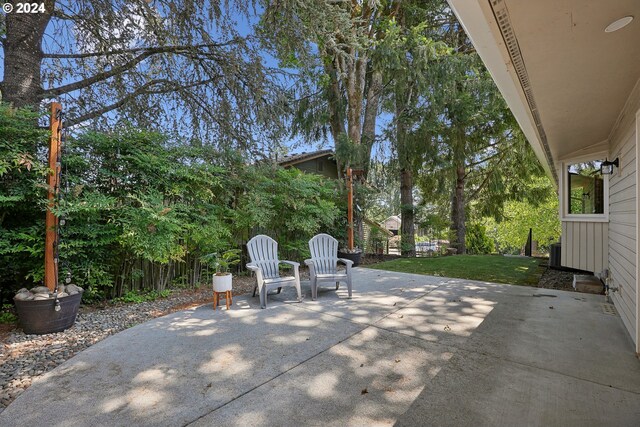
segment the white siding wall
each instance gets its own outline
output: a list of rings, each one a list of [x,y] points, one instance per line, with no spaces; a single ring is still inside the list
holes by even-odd
[[[608,225],[606,222],[562,221],[561,250],[561,266],[599,273],[608,266]]]
[[[638,298],[637,280],[638,264],[638,232],[637,227],[638,185],[637,167],[638,161],[638,154],[636,111],[640,106],[638,102],[638,86],[631,96],[620,121],[610,137],[610,160],[619,157],[620,166],[610,178],[609,185],[610,192],[609,203],[610,214],[609,235],[609,262],[611,286],[617,287],[618,291],[612,293],[612,298],[625,325],[636,345],[637,351],[640,347],[638,340],[637,312]]]

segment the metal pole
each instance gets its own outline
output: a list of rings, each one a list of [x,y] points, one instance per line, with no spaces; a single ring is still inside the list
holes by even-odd
[[[60,138],[62,126],[62,122],[61,118],[62,108],[61,104],[57,102],[51,102],[51,109],[50,123],[49,160],[48,193],[48,207],[45,220],[46,229],[45,244],[45,284],[52,293],[57,288],[58,274],[58,218],[52,211],[55,205],[59,189],[61,165],[60,164]]]
[[[349,166],[346,171],[347,175],[347,183],[348,205],[348,249],[353,251],[354,247],[354,241],[353,218],[353,183],[352,170]]]

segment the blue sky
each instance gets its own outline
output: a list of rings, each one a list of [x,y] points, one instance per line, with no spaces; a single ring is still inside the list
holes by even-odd
[[[312,151],[317,149],[332,148],[334,142],[330,139],[327,141],[306,141],[298,137],[285,141],[285,145],[290,148],[290,153],[296,153],[304,151]],[[258,22],[261,11],[260,9],[256,9],[255,13],[248,17],[238,13],[234,13],[233,17],[235,21],[234,29],[242,36],[247,36],[253,33],[253,26]],[[45,32],[43,44],[43,49],[47,52],[51,52],[55,51],[59,52],[66,51],[66,53],[72,52],[73,50],[68,41],[62,40],[62,44],[61,48],[56,46],[61,40],[54,40],[54,23],[53,19]],[[267,51],[262,51],[261,55],[266,66],[274,68],[278,68],[278,60],[271,55]],[[66,105],[70,105],[72,97],[77,96],[77,94],[72,94],[60,96],[57,100]],[[385,124],[389,119],[388,115],[379,116],[378,132],[380,133]],[[4,51],[0,47],[0,75],[4,76]],[[62,76],[61,84],[71,83],[75,79],[70,75],[66,76]],[[62,1],[57,2],[63,5],[69,3]],[[295,70],[288,69],[287,71],[295,74]],[[214,39],[217,34],[210,34]],[[45,81],[45,88],[47,84]]]

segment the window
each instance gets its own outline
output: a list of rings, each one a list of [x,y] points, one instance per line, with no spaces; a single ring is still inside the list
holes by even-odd
[[[567,165],[567,193],[568,197],[567,204],[567,213],[571,215],[596,214],[604,214],[604,179],[600,172],[600,168],[602,160],[579,163],[575,163]]]
[[[318,159],[317,162],[317,171],[322,172],[324,169],[324,160],[322,159]]]

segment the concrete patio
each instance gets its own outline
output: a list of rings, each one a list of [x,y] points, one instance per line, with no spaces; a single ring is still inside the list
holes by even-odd
[[[87,425],[146,426],[387,425],[427,425],[636,426],[640,424],[640,363],[618,315],[611,313],[602,296],[380,271],[360,268],[354,271],[354,298],[346,300],[346,289],[321,288],[317,302],[310,300],[309,283],[302,283],[307,299],[295,304],[292,289],[269,297],[269,308],[260,310],[258,298],[236,297],[232,310],[212,310],[210,305],[180,312],[141,324],[98,343],[41,378],[0,414],[1,426],[83,426]]]

